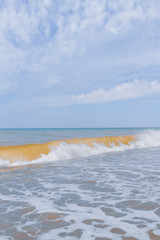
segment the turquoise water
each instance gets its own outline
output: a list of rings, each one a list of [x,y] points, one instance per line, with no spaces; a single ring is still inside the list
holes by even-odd
[[[5,240],[64,240],[91,240],[156,240],[160,239],[160,129],[109,129],[10,129],[0,130],[0,140],[2,145],[9,144],[39,143],[58,139],[86,137],[93,137],[111,135],[119,135],[138,134],[137,141],[129,146],[113,146],[109,148],[100,145],[96,145],[92,148],[81,145],[72,145],[62,144],[51,150],[51,153],[47,156],[43,156],[35,162],[28,165],[22,165],[20,161],[16,166],[5,166],[2,164],[0,168],[0,239]]]

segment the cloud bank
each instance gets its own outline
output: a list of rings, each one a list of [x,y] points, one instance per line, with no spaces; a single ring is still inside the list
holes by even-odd
[[[30,78],[43,87],[47,81],[51,82],[51,75],[54,86],[55,79],[62,79],[56,68],[61,69],[63,64],[71,63],[83,56],[88,57],[88,61],[92,58],[91,51],[94,52],[94,56],[98,58],[101,52],[102,64],[117,66],[123,64],[135,64],[136,61],[134,56],[128,61],[128,49],[126,52],[126,57],[119,62],[119,55],[116,60],[113,55],[116,53],[111,54],[109,49],[116,48],[118,46],[112,46],[112,42],[117,40],[117,44],[122,41],[120,38],[137,25],[142,25],[142,32],[145,27],[146,22],[149,28],[153,27],[153,22],[158,23],[160,18],[159,14],[160,8],[160,2],[157,0],[145,0],[135,0],[131,1],[125,0],[83,0],[72,1],[64,0],[63,3],[61,1],[41,0],[33,0],[23,1],[19,0],[7,1],[0,0],[0,7],[0,72],[2,76],[0,81],[12,81],[13,75],[18,79],[19,87],[23,81],[22,74],[26,74],[30,76],[26,80],[30,86]],[[151,51],[148,46],[148,52],[142,49],[143,53],[143,60],[141,52],[139,55],[140,60],[137,64],[145,64],[146,58],[151,60],[146,62],[148,66],[151,62],[160,63],[159,55],[157,55],[157,50],[153,49]],[[108,62],[112,56],[114,61]],[[77,62],[76,68],[82,63]],[[139,45],[142,40],[138,40],[137,45]],[[99,53],[95,52],[95,48],[99,50]],[[11,74],[8,78],[8,70]],[[156,35],[156,28],[154,33]]]
[[[157,95],[160,94],[160,81],[155,80],[155,81],[138,80],[134,80],[132,81],[123,83],[118,85],[113,88],[107,90],[101,89],[96,90],[88,93],[82,93],[78,95],[72,95],[57,97],[50,97],[46,96],[46,97],[35,98],[31,101],[33,104],[40,103],[41,106],[58,107],[66,106],[81,105],[85,105],[99,103],[103,103],[115,101],[134,99],[138,98],[142,98],[157,94]]]
[[[98,103],[120,100],[132,99],[144,97],[154,94],[160,93],[160,82],[156,81],[152,81],[150,82],[143,80],[134,80],[134,81],[121,84],[109,90],[100,89],[86,94],[83,93],[79,95],[75,96],[72,97],[74,102],[78,104]]]

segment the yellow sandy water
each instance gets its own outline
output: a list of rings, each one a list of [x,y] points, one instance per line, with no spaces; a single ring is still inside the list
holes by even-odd
[[[116,136],[110,137],[106,136],[108,137],[85,138],[78,138],[62,140],[56,140],[51,142],[39,144],[31,144],[12,146],[0,146],[0,158],[4,160],[9,160],[10,162],[11,163],[18,160],[23,161],[30,161],[34,160],[38,158],[43,154],[47,154],[51,151],[50,147],[59,145],[60,143],[75,144],[84,144],[93,147],[95,142],[97,144],[102,144],[110,148],[112,144],[118,145],[121,144],[129,145],[129,143],[135,140],[135,136]]]

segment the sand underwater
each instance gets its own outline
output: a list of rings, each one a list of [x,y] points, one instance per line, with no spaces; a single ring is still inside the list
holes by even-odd
[[[160,240],[160,129],[44,129],[6,129],[0,131],[0,239],[5,240],[20,239],[29,240],[36,239],[40,240],[44,239],[51,240],[63,239],[120,240]]]

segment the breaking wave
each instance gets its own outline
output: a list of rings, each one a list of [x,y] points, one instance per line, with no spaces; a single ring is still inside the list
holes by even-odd
[[[29,164],[34,163],[38,163],[51,162],[59,160],[65,160],[80,157],[85,157],[99,154],[104,153],[122,151],[133,149],[147,148],[156,147],[160,146],[160,131],[152,130],[148,130],[138,135],[132,136],[105,137],[99,138],[70,139],[67,140],[55,141],[49,143],[39,144],[33,144],[17,146],[0,147],[0,166],[12,166]]]

